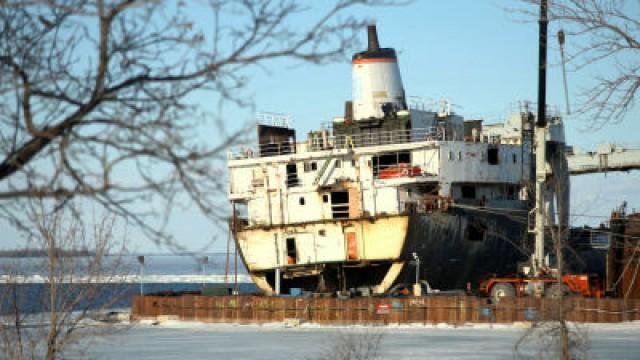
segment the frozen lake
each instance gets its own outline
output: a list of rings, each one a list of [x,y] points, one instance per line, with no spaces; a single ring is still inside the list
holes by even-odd
[[[149,282],[174,282],[176,278],[181,279],[193,277],[197,283],[203,277],[209,277],[211,281],[219,281],[224,277],[227,259],[225,253],[205,253],[198,255],[166,255],[160,254],[144,255],[144,271],[145,279],[149,279]],[[25,277],[25,281],[33,283],[43,282],[47,274],[47,267],[46,258],[41,257],[15,258],[0,257],[0,280],[9,273]],[[106,274],[116,276],[124,279],[131,278],[137,278],[140,272],[140,266],[138,262],[138,255],[107,256],[104,259],[103,270]],[[74,258],[76,266],[75,275],[80,279],[85,275],[83,271],[92,258],[79,256]],[[233,277],[235,266],[233,254],[229,256],[228,274]],[[238,261],[238,274],[244,277],[247,273],[242,264]],[[203,268],[202,261],[205,256],[207,260],[207,264]]]
[[[233,286],[235,280],[233,256],[229,258],[229,266],[226,270],[226,253],[206,253],[199,256],[187,255],[164,255],[160,254],[144,256],[144,276],[140,276],[140,266],[136,255],[112,256],[105,257],[103,265],[104,276],[87,278],[85,269],[92,259],[85,257],[73,257],[75,267],[72,277],[62,278],[64,291],[70,293],[81,290],[87,281],[101,283],[95,287],[100,290],[100,294],[88,307],[97,308],[108,302],[110,308],[129,308],[132,296],[141,293],[140,283],[143,282],[142,291],[146,294],[161,292],[198,292],[204,287],[223,286],[226,280],[228,285]],[[17,283],[17,297],[21,311],[27,313],[37,313],[45,310],[42,299],[46,298],[47,284],[47,267],[46,258],[39,257],[19,258],[0,257],[0,295],[7,293],[13,288],[5,286],[8,281]],[[257,291],[243,266],[238,264],[238,276],[239,290],[244,293]],[[0,315],[14,308],[10,303],[11,296],[0,296]],[[203,267],[202,260],[207,255],[207,264]]]
[[[523,357],[514,354],[514,345],[526,330],[520,327],[508,325],[480,325],[455,327],[443,326],[353,327],[349,328],[306,325],[288,328],[281,324],[250,325],[207,324],[192,322],[168,321],[157,325],[146,323],[135,325],[129,330],[97,340],[88,350],[87,357],[94,359],[179,359],[183,360],[213,358],[220,359],[325,359],[328,352],[344,339],[356,339],[381,333],[380,353],[382,359],[499,359],[538,358],[536,352],[541,346],[533,343],[525,347]],[[640,359],[640,322],[619,324],[588,324],[590,348],[589,353],[591,359]]]

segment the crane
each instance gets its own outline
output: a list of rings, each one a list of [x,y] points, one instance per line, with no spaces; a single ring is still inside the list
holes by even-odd
[[[640,149],[630,149],[614,144],[605,143],[598,146],[595,151],[580,153],[575,153],[571,148],[567,154],[568,167],[570,175],[577,175],[618,171],[627,171],[640,169]]]

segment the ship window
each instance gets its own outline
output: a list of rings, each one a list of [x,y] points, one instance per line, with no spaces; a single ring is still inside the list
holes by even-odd
[[[356,167],[356,160],[354,159],[352,159],[351,162],[352,167]]]
[[[467,199],[475,199],[476,197],[476,187],[471,185],[462,185],[461,188],[462,198]]]
[[[329,201],[329,196],[328,194],[324,194],[323,197],[323,201],[324,203],[328,203]]]
[[[454,152],[450,151],[448,156],[448,160],[453,160],[453,153]]]
[[[305,162],[304,165],[304,171],[307,172],[313,171],[317,170],[317,163],[315,162]]]
[[[461,161],[462,159],[462,153],[460,150],[458,153],[458,160]]]
[[[411,152],[404,151],[400,152],[378,155],[373,157],[373,169],[374,177],[378,177],[381,172],[388,169],[392,171],[398,169],[400,164],[411,164]]]
[[[296,247],[295,238],[287,238],[286,240],[287,260],[287,264],[296,264],[297,260],[297,252]]]
[[[286,183],[287,187],[294,187],[299,186],[299,181],[297,173],[297,167],[295,163],[291,163],[286,165],[287,180]]]
[[[305,199],[304,197],[300,197],[299,200],[299,204],[301,205],[305,205]]]
[[[337,191],[335,192],[331,192],[331,198],[332,218],[336,219],[341,218],[349,218],[349,193],[346,191]]]
[[[499,163],[499,157],[498,148],[494,147],[488,149],[487,154],[488,163],[491,165],[495,165]]]
[[[514,164],[517,163],[517,156],[514,152],[514,154],[512,154],[513,162]]]
[[[341,165],[341,160],[337,159],[336,158],[335,164],[335,168],[341,168],[342,164]]]

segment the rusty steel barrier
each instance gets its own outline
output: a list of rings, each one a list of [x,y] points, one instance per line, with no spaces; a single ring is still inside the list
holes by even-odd
[[[190,320],[219,323],[259,323],[280,322],[290,319],[322,324],[348,325],[353,324],[420,323],[428,324],[447,323],[452,324],[475,323],[510,323],[522,321],[541,321],[557,319],[560,301],[555,299],[524,298],[506,299],[497,304],[490,304],[486,298],[467,297],[463,296],[406,298],[356,298],[352,299],[243,296],[219,296],[179,295],[177,296],[134,296],[132,304],[132,319],[154,318],[160,316],[174,316],[182,320]],[[611,323],[636,320],[640,320],[640,299],[599,299],[572,297],[562,300],[565,319],[578,322]]]

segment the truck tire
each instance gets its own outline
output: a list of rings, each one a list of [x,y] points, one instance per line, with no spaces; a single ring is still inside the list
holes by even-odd
[[[496,304],[499,303],[502,298],[510,298],[515,297],[515,289],[513,285],[509,283],[497,283],[492,287],[490,296],[491,295],[492,302]]]

